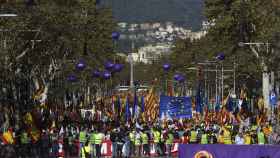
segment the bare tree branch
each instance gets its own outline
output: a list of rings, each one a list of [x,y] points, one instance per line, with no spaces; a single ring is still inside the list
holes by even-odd
[[[29,50],[29,48],[26,48],[21,54],[16,57],[16,61],[17,61],[21,58],[26,55],[26,54]]]
[[[259,54],[257,50],[251,45],[250,44],[250,48],[251,50],[258,59],[259,59]]]

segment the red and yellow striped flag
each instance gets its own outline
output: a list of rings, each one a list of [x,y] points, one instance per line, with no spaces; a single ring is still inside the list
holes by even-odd
[[[145,111],[142,116],[144,121],[152,120],[156,120],[157,116],[158,118],[159,110],[159,104],[158,97],[156,96],[154,87],[152,87],[149,91],[149,92],[145,99],[146,100],[145,103],[145,109],[146,107]]]

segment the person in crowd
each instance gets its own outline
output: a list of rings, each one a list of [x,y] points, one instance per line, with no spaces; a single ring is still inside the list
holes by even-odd
[[[141,134],[141,140],[143,148],[142,156],[144,157],[145,156],[149,156],[150,154],[149,139],[149,135],[147,131],[143,130]]]
[[[130,156],[134,156],[135,154],[135,132],[132,126],[130,129],[129,135],[130,143]]]
[[[137,157],[141,156],[141,133],[140,129],[137,129],[135,133],[135,154]]]
[[[29,155],[30,153],[30,149],[29,151],[30,145],[30,139],[27,132],[24,130],[22,130],[20,137],[21,152],[20,153],[23,158],[27,158],[31,155]]]
[[[169,131],[168,129],[167,136],[165,142],[166,146],[167,156],[171,157],[170,156],[172,155],[172,151],[171,153],[174,139],[174,132],[170,129]]]
[[[48,158],[49,156],[49,147],[51,144],[51,142],[48,131],[47,130],[43,130],[43,132],[41,138],[41,145],[42,149],[41,150],[41,154],[42,158]]]
[[[242,133],[238,133],[235,137],[235,144],[239,145],[243,145],[244,143],[244,139]]]
[[[110,135],[110,139],[112,143],[112,157],[115,158],[117,157],[117,130],[119,129],[116,128],[114,129],[113,129]]]
[[[81,155],[81,150],[82,150],[84,146],[87,141],[87,133],[85,128],[84,127],[80,129],[82,130],[79,132],[79,136],[80,148],[79,155]]]
[[[208,135],[203,129],[202,132],[200,144],[208,144]]]
[[[258,139],[258,144],[260,145],[264,145],[265,143],[265,137],[262,129],[260,129],[257,134],[257,139],[258,137],[257,141]]]
[[[99,129],[95,137],[95,142],[94,140],[95,144],[96,152],[96,157],[99,158],[101,157],[101,149],[102,141],[104,140],[105,134],[101,131],[103,130]]]
[[[197,142],[197,136],[198,134],[197,129],[196,131],[194,127],[193,127],[190,132],[190,137],[189,135],[190,139],[190,142],[189,140],[190,144],[196,144]]]

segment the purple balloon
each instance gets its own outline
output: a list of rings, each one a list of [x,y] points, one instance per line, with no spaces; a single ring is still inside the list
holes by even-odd
[[[180,74],[175,74],[173,78],[175,79],[173,80],[179,81],[179,80],[181,76]]]
[[[113,32],[112,35],[112,39],[117,40],[119,39],[120,35],[120,33],[118,32]]]
[[[119,72],[123,69],[123,65],[121,64],[114,64],[114,69],[113,67],[114,72]]]
[[[184,82],[185,81],[185,77],[184,76],[180,76],[178,79],[179,82]]]
[[[106,80],[111,78],[111,73],[107,71],[106,70],[103,74],[103,78]]]
[[[217,59],[222,61],[223,60],[225,60],[225,56],[224,53],[220,53],[216,56],[216,60]]]
[[[78,81],[77,80],[77,77],[74,75],[72,74],[67,77],[67,81],[74,82]]]
[[[92,77],[95,78],[97,78],[101,76],[101,72],[98,70],[94,70],[92,73]]]
[[[166,72],[167,71],[171,68],[171,65],[167,63],[166,62],[163,66],[163,68]]]
[[[76,68],[79,70],[84,70],[86,66],[85,61],[83,60],[81,60],[76,64]]]
[[[106,70],[112,70],[113,69],[115,64],[110,61],[107,61],[104,65]]]

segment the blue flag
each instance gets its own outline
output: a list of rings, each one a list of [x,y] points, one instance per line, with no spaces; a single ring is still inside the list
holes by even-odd
[[[141,111],[144,112],[145,110],[145,100],[143,95],[141,98]]]
[[[230,95],[227,101],[227,106],[226,106],[228,111],[232,112],[234,110],[234,106],[233,97],[232,99]]]
[[[118,114],[117,115],[119,116],[121,109],[121,100],[119,96],[117,98],[117,103],[116,108],[117,106],[117,112]]]
[[[129,120],[131,116],[130,112],[129,101],[128,96],[126,100],[125,111],[125,119],[127,123],[128,121]]]
[[[136,93],[136,92],[135,90],[134,97],[133,110],[133,115],[132,113],[133,117],[134,118],[136,114],[136,110],[138,105],[138,97]]]
[[[192,118],[192,107],[191,98],[189,97],[177,97],[163,96],[163,94],[160,98],[160,117],[163,116],[169,116],[172,118]]]

